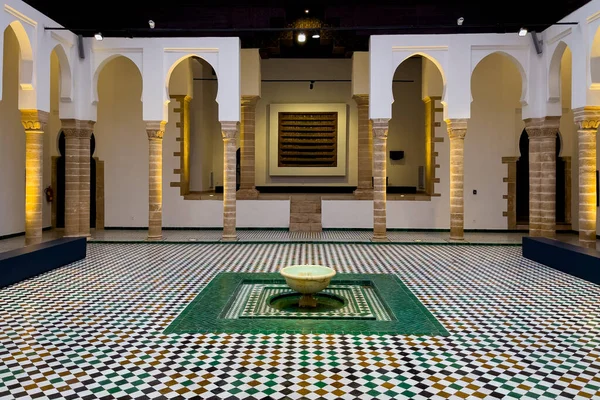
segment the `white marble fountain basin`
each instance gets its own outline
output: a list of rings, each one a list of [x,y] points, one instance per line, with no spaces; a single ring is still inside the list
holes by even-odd
[[[336,272],[331,268],[318,265],[293,265],[281,269],[280,273],[285,279],[288,286],[299,293],[308,295],[316,293],[324,289],[329,285],[331,278],[335,276]]]

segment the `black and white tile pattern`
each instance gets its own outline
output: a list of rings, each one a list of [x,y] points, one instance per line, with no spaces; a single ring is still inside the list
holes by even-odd
[[[87,259],[0,290],[0,399],[183,399],[187,398],[236,399],[397,399],[498,398],[581,399],[600,397],[600,287],[523,259],[520,247],[492,246],[384,245],[348,244],[89,244]],[[324,264],[341,272],[396,273],[450,333],[450,337],[400,336],[255,334],[204,334],[162,335],[162,331],[219,271],[275,272],[282,266],[301,263]]]

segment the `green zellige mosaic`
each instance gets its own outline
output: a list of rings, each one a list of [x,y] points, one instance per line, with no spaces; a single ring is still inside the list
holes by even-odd
[[[344,307],[331,311],[312,313],[291,313],[271,307],[269,302],[276,296],[291,292],[279,273],[220,273],[200,292],[184,310],[167,328],[164,333],[198,333],[213,332],[236,333],[334,333],[375,334],[380,333],[411,335],[448,335],[447,331],[396,276],[385,274],[338,274],[332,280],[330,285],[322,294],[344,299]]]

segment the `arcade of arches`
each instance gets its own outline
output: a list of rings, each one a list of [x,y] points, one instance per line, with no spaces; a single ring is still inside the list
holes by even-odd
[[[223,227],[223,239],[236,240],[236,227],[283,227],[298,231],[319,231],[324,228],[373,228],[373,240],[385,241],[388,228],[427,229],[450,229],[450,239],[462,240],[464,229],[529,230],[532,235],[554,237],[556,230],[579,230],[583,245],[595,243],[595,213],[578,207],[582,196],[592,196],[578,178],[578,152],[590,132],[577,129],[571,105],[571,51],[565,48],[560,69],[563,116],[523,120],[521,101],[523,81],[516,62],[506,55],[494,52],[478,63],[471,76],[472,98],[470,119],[443,121],[443,73],[429,57],[414,55],[400,64],[394,73],[392,119],[369,121],[369,94],[352,92],[356,59],[259,59],[260,96],[241,96],[241,124],[219,122],[217,97],[220,81],[210,64],[194,55],[179,62],[167,82],[170,99],[168,121],[144,121],[142,99],[143,77],[135,63],[121,55],[103,65],[98,78],[97,121],[66,120],[59,117],[61,62],[54,51],[51,56],[51,109],[49,115],[38,115],[44,134],[34,141],[32,134],[23,135],[22,115],[18,106],[18,82],[19,43],[11,27],[4,32],[3,100],[0,104],[2,147],[0,177],[5,189],[0,194],[2,223],[0,237],[26,231],[30,244],[39,241],[42,227],[63,228],[66,236],[90,236],[95,228],[149,228],[149,239],[160,239],[163,227]],[[54,192],[55,201],[42,196],[35,210],[26,209],[27,183],[13,172],[24,168],[25,152],[36,146],[44,147],[40,188]],[[268,218],[255,211],[269,209]],[[348,215],[359,216],[349,224]]]

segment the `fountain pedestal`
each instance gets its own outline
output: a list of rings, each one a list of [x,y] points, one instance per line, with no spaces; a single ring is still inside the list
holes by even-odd
[[[308,294],[303,294],[305,295],[302,295],[299,301],[299,306],[302,307],[308,307],[315,308],[317,305],[317,301],[312,295]]]
[[[336,274],[335,270],[328,267],[316,265],[296,265],[283,268],[280,272],[285,279],[288,286],[292,289],[302,294],[299,303],[299,307],[309,307],[313,308],[317,306],[317,301],[313,295],[326,288],[329,284],[332,277]]]

